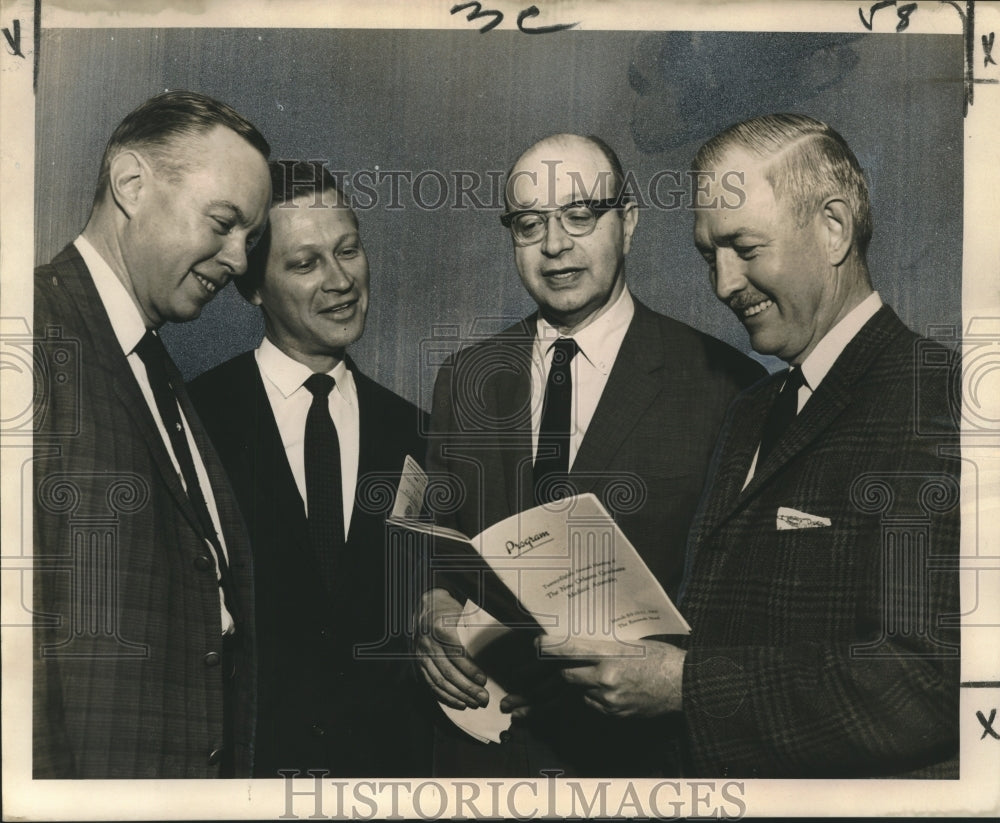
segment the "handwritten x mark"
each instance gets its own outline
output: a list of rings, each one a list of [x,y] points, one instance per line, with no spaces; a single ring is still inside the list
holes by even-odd
[[[993,708],[990,712],[988,720],[981,711],[977,711],[976,715],[984,730],[980,738],[981,740],[985,738],[987,734],[996,739],[1000,740],[1000,735],[994,730],[992,726],[997,714],[997,709]]]

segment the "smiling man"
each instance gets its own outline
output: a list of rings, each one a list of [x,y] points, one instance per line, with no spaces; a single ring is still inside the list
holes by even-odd
[[[868,192],[859,163],[842,137],[827,125],[803,115],[771,115],[736,124],[705,143],[695,158],[694,169],[707,177],[711,200],[723,175],[736,171],[743,176],[745,197],[740,208],[713,207],[697,211],[693,237],[708,265],[713,289],[746,327],[755,350],[780,357],[791,366],[739,396],[728,414],[692,533],[690,557],[680,607],[693,629],[684,650],[666,643],[648,644],[644,664],[628,669],[617,660],[592,657],[598,649],[570,643],[548,651],[576,662],[564,674],[606,712],[653,718],[683,712],[689,774],[707,777],[861,777],[958,778],[959,678],[958,596],[959,504],[958,431],[949,403],[958,366],[953,353],[910,332],[872,288],[865,256],[872,230]]]
[[[223,285],[246,270],[246,254],[264,224],[269,196],[268,145],[255,127],[228,106],[198,94],[174,91],[147,100],[120,123],[106,146],[91,214],[82,234],[55,259],[35,272],[35,334],[49,368],[37,371],[34,483],[35,609],[34,776],[62,778],[196,778],[250,775],[254,716],[254,616],[247,537],[222,466],[192,408],[178,372],[155,332],[163,323],[193,320]]]
[[[685,540],[724,411],[738,391],[764,375],[760,366],[724,344],[645,307],[630,295],[624,267],[639,220],[637,205],[623,187],[625,176],[616,154],[599,138],[559,134],[541,140],[515,160],[506,184],[507,210],[500,220],[510,233],[515,264],[523,285],[538,305],[538,312],[496,336],[466,348],[442,368],[436,380],[429,463],[456,481],[460,506],[444,520],[469,535],[553,497],[558,487],[596,493],[668,593],[675,595],[683,568]],[[482,745],[443,723],[437,731],[434,770],[442,776],[540,776],[543,769],[559,769],[571,776],[654,776],[673,773],[674,730],[666,723],[609,718],[585,704],[582,691],[562,687],[543,704],[511,696],[500,707],[515,714],[507,742]],[[433,588],[423,597],[417,646],[422,674],[436,698],[452,707],[474,709],[487,703],[483,672],[467,658],[449,621],[476,592]]]
[[[257,350],[244,353],[196,378],[189,391],[229,473],[250,532],[253,549],[260,662],[255,776],[277,778],[280,770],[326,769],[332,776],[417,775],[427,771],[431,734],[413,688],[407,685],[406,645],[388,617],[400,607],[390,599],[385,522],[387,488],[396,488],[407,454],[422,463],[425,449],[420,410],[362,374],[345,350],[363,335],[369,302],[369,267],[356,215],[344,202],[329,171],[320,163],[280,161],[271,164],[273,194],[268,228],[250,256],[248,274],[236,283],[243,296],[263,311],[266,334]]]

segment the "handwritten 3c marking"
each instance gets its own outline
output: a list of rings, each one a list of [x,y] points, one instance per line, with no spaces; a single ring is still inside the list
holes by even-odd
[[[453,15],[471,8],[466,18],[470,22],[486,17],[493,17],[479,29],[480,33],[486,33],[499,25],[502,21],[504,16],[501,11],[494,9],[483,9],[482,4],[474,1],[454,5],[449,12]],[[532,5],[522,10],[517,17],[517,27],[522,33],[531,34],[546,34],[574,28],[579,23],[559,24],[544,26],[528,26],[525,21],[540,15],[540,11],[537,6]]]

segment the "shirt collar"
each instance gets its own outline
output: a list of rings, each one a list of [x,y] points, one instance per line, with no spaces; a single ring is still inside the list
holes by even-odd
[[[128,291],[102,256],[82,234],[73,242],[87,267],[106,311],[117,339],[123,351],[127,355],[132,353],[147,330],[142,315]]]
[[[625,334],[634,315],[634,302],[626,285],[615,302],[604,314],[572,336],[579,348],[580,353],[601,373],[607,375],[611,370]],[[536,332],[536,348],[543,359],[557,339],[561,336],[557,329],[539,314]]]
[[[815,391],[844,349],[863,327],[878,311],[883,304],[877,291],[872,293],[840,320],[820,341],[814,349],[801,364],[802,374],[810,390]]]
[[[283,397],[287,399],[302,387],[304,382],[314,373],[309,367],[290,357],[265,337],[256,351],[256,359],[263,376],[277,388]],[[339,392],[347,402],[353,404],[357,392],[353,377],[344,358],[328,373],[335,381],[336,385],[334,390]]]

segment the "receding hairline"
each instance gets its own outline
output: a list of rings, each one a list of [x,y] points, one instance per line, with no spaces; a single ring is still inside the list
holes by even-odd
[[[267,156],[247,138],[226,124],[216,123],[204,129],[182,131],[165,135],[157,140],[135,140],[119,145],[113,153],[109,154],[106,161],[109,167],[120,156],[127,153],[137,154],[149,163],[156,171],[164,173],[169,177],[190,173],[207,167],[208,161],[203,153],[191,150],[221,131],[228,131],[261,159],[262,163],[266,166],[268,162]],[[99,194],[108,195],[106,189]]]
[[[511,166],[508,172],[508,178],[531,156],[539,153],[542,149],[550,147],[564,150],[574,147],[574,144],[587,147],[604,163],[611,169],[612,164],[605,154],[603,149],[591,137],[569,133],[559,133],[541,139],[521,153]]]
[[[540,139],[523,151],[509,168],[506,175],[504,189],[505,206],[509,208],[511,204],[508,192],[512,176],[521,171],[520,166],[544,149],[552,148],[560,150],[572,149],[576,146],[582,146],[588,148],[599,161],[599,165],[605,165],[608,173],[614,178],[615,171],[613,163],[604,149],[593,136],[565,132],[549,135]],[[613,151],[609,145],[608,150]]]

